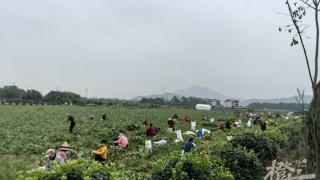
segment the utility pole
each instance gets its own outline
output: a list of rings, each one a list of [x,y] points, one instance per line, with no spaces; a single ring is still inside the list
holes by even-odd
[[[165,102],[165,89],[163,87],[163,99]]]
[[[88,89],[85,89],[85,96],[87,100]]]

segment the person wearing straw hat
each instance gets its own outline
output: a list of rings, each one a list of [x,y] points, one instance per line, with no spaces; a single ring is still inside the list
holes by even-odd
[[[55,161],[59,164],[63,164],[64,162],[64,158],[56,153],[54,149],[48,149],[46,152],[46,153],[45,157],[48,158],[46,163],[45,168],[46,170],[50,169],[51,165],[52,160],[53,161]]]
[[[66,161],[68,160],[67,153],[68,150],[71,150],[71,146],[66,142],[64,142],[60,147],[57,153],[59,155],[63,157],[65,162]]]

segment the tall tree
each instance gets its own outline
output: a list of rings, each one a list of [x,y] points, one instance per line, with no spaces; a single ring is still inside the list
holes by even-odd
[[[42,99],[43,98],[41,93],[39,91],[35,90],[27,90],[27,91],[23,97],[22,98],[26,100],[29,100],[35,102],[40,102]]]
[[[311,84],[313,92],[313,100],[310,107],[308,117],[305,122],[306,128],[307,137],[306,139],[308,148],[308,155],[309,167],[316,170],[316,179],[320,179],[320,93],[319,89],[320,83],[318,79],[318,71],[319,49],[319,34],[320,36],[319,20],[320,0],[285,0],[288,9],[290,20],[292,24],[287,25],[279,28],[280,31],[284,30],[290,33],[295,33],[292,39],[291,46],[298,45],[300,44],[302,49],[308,72],[308,74]],[[308,49],[306,46],[306,29],[310,26],[305,24],[304,18],[308,12],[313,18],[311,26],[315,28],[314,35],[315,39],[313,48],[309,48],[313,51],[308,51]],[[312,58],[311,55],[315,55]]]

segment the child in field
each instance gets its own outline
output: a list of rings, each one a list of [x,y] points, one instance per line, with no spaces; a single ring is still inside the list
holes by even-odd
[[[106,161],[107,157],[107,151],[106,140],[102,139],[104,140],[101,140],[101,147],[97,150],[93,150],[92,152],[95,156],[95,160],[99,162],[103,162]]]

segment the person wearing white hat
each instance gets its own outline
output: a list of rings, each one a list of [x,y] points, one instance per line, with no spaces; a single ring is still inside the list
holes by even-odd
[[[64,162],[64,158],[62,156],[58,155],[57,154],[54,149],[48,149],[46,152],[45,158],[46,157],[48,158],[45,166],[45,169],[48,169],[46,170],[50,169],[51,165],[52,160],[53,161],[55,161],[59,164],[63,164]]]

